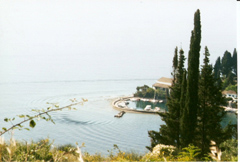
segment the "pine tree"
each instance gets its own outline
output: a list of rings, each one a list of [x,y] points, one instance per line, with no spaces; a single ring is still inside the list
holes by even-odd
[[[214,77],[212,65],[209,64],[209,55],[210,57],[209,51],[207,47],[205,47],[205,53],[204,64],[202,67],[199,83],[199,94],[198,92],[199,100],[198,119],[197,140],[197,144],[201,150],[201,154],[203,155],[211,151],[209,150],[210,146],[210,141],[212,140],[219,144],[222,142],[223,132],[220,122],[221,122],[224,115],[224,111],[220,106],[224,101],[221,92],[221,87],[215,84],[216,80]]]
[[[192,32],[190,44],[190,48],[188,56],[188,73],[187,84],[185,110],[184,108],[183,115],[181,120],[183,123],[181,128],[182,136],[182,143],[184,147],[188,146],[188,144],[193,143],[194,138],[195,136],[195,132],[197,121],[198,98],[198,87],[199,67],[199,61],[200,51],[201,45],[200,47],[201,37],[201,29],[200,12],[198,9],[195,13],[194,18],[194,28]]]

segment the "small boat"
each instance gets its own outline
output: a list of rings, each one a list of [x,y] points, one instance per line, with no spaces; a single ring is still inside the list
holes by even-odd
[[[158,100],[153,99],[151,100],[150,101],[150,102],[155,103],[159,102],[158,101]]]
[[[155,107],[154,111],[160,111],[160,107]]]
[[[126,106],[125,102],[120,102],[116,105],[121,108],[125,108]]]
[[[128,105],[130,103],[126,101],[125,100],[125,105]]]
[[[141,98],[140,100],[146,102],[146,101],[150,101],[150,100],[145,98]]]
[[[151,105],[147,105],[144,109],[146,111],[152,110],[151,109]]]
[[[123,111],[119,112],[117,115],[113,116],[119,118],[122,117],[125,113],[125,111]]]
[[[163,103],[163,100],[159,100],[159,103]]]

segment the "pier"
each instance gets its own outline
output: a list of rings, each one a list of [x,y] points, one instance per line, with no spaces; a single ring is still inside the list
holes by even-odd
[[[153,109],[151,110],[139,110],[131,108],[127,106],[127,101],[131,100],[132,101],[137,101],[142,100],[143,102],[143,99],[142,98],[129,96],[130,97],[125,97],[119,98],[113,101],[112,103],[112,107],[117,110],[122,111],[128,112],[141,113],[155,114],[159,113],[163,113],[166,111],[157,111]],[[160,100],[158,100],[161,102],[164,102]],[[150,100],[147,101],[151,102]]]

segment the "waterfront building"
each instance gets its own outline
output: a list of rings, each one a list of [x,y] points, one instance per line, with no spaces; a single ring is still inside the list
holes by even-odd
[[[227,91],[226,90],[222,92],[223,96],[227,97],[228,98],[229,97],[233,98],[237,98],[237,93],[235,91],[231,90]]]
[[[152,85],[155,89],[161,89],[167,92],[165,93],[168,94],[170,93],[170,88],[172,84],[173,79],[171,78],[161,77],[160,79],[156,81],[157,82]]]

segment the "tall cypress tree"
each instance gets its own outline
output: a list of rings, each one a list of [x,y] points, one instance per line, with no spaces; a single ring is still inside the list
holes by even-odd
[[[167,101],[168,112],[166,113],[159,113],[159,114],[162,118],[162,119],[165,123],[165,125],[161,125],[159,132],[155,131],[149,131],[149,136],[151,139],[151,146],[147,147],[150,151],[156,145],[162,143],[160,144],[172,145],[177,147],[178,149],[180,146],[180,115],[181,109],[180,111],[181,105],[180,107],[181,91],[181,87],[183,76],[183,71],[185,71],[184,66],[185,57],[184,56],[184,51],[181,49],[179,52],[179,59],[180,60],[176,61],[178,58],[176,58],[177,54],[175,53],[173,61],[173,72],[173,80],[171,88],[170,86],[171,91],[170,95]],[[178,64],[174,63],[178,62]]]
[[[237,54],[236,47],[233,52],[232,63],[232,68],[235,75],[237,76]]]
[[[216,80],[219,76],[221,69],[221,60],[220,56],[219,56],[216,61],[214,67],[214,76]]]
[[[208,49],[209,48],[205,47],[205,53],[204,64],[202,67],[201,73],[199,81],[199,94],[198,92],[199,99],[198,120],[197,139],[196,137],[197,144],[201,150],[201,154],[203,155],[211,151],[209,150],[210,146],[210,141],[212,140],[219,144],[222,142],[223,138],[223,130],[220,123],[225,113],[224,114],[224,109],[220,108],[220,106],[224,101],[221,92],[221,87],[215,84],[216,80],[214,76],[212,65],[209,64],[209,58],[210,54]]]
[[[185,69],[183,72],[182,84],[181,87],[181,92],[180,107],[180,116],[182,117],[183,112],[185,107],[186,94],[186,90],[187,84],[186,77],[187,73]],[[180,127],[182,127],[182,124],[185,124],[181,122],[181,118],[180,120]]]
[[[199,68],[199,61],[200,51],[201,45],[200,47],[201,39],[201,27],[200,14],[200,10],[197,10],[194,15],[194,28],[192,32],[190,46],[190,48],[188,56],[188,72],[186,96],[185,110],[183,111],[183,115],[181,120],[184,124],[183,123],[181,128],[182,136],[182,143],[184,147],[193,142],[195,136],[195,132],[197,121],[198,98],[198,88]]]
[[[173,60],[173,74],[172,75],[175,80],[175,77],[178,65],[178,46],[177,48],[176,46],[174,55]]]

